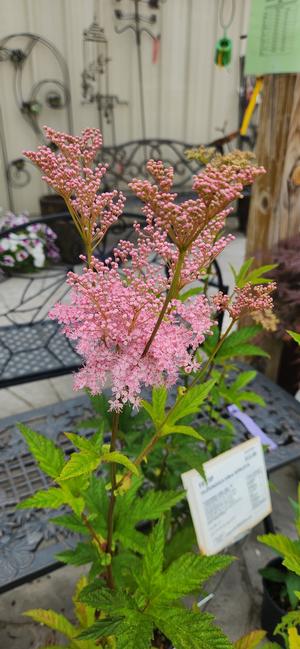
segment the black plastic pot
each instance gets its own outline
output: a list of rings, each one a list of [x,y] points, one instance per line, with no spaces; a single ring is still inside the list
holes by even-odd
[[[57,237],[56,243],[60,251],[62,261],[71,265],[78,263],[80,255],[84,253],[84,247],[80,236],[72,221],[67,221],[63,219],[49,222],[49,224],[52,230],[56,233]],[[40,201],[41,213],[45,218],[49,215],[58,214],[68,214],[65,202],[60,195],[51,194],[40,197]]]
[[[265,578],[263,578],[263,599],[261,613],[261,626],[267,633],[267,637],[272,641],[277,642],[280,646],[285,647],[284,640],[278,635],[274,636],[273,634],[277,625],[281,620],[281,618],[288,612],[280,607],[273,599],[271,590],[273,581],[272,583]],[[268,563],[266,567],[271,567],[280,569],[282,565],[282,558],[277,557]]]

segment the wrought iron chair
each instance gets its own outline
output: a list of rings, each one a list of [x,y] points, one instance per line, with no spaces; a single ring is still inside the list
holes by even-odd
[[[175,140],[153,138],[151,139],[130,141],[119,145],[108,147],[103,147],[100,152],[98,159],[108,164],[108,168],[105,178],[106,188],[117,187],[125,191],[133,177],[144,178],[148,176],[146,165],[148,159],[163,160],[165,164],[173,166],[174,170],[174,190],[180,193],[191,193],[192,180],[193,176],[199,171],[199,163],[194,160],[188,160],[185,154],[187,149],[194,148],[195,144],[190,144]]]
[[[56,301],[64,299],[68,291],[66,284],[66,276],[69,270],[73,270],[83,250],[80,238],[68,214],[50,215],[45,219],[36,219],[27,224],[20,225],[0,233],[0,242],[12,233],[26,232],[29,226],[40,224],[47,224],[56,232],[58,245],[61,255],[61,262],[54,264],[48,264],[45,268],[31,272],[22,272],[12,269],[2,270],[0,277],[0,388],[42,379],[68,374],[80,368],[81,360],[69,339],[62,335],[58,323],[49,319],[47,315],[50,308]],[[125,212],[115,225],[111,227],[96,254],[102,260],[110,256],[119,238],[128,239],[134,237],[133,222],[137,220],[143,221],[143,216]],[[227,291],[227,287],[223,285],[221,272],[217,262],[213,262],[213,276],[209,284],[220,290]],[[222,325],[222,313],[218,318],[220,329]]]

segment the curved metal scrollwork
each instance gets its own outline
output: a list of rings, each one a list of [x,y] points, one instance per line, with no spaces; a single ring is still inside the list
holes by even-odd
[[[43,138],[43,133],[39,123],[39,119],[44,105],[54,109],[67,109],[68,131],[73,132],[73,125],[71,109],[70,79],[67,65],[64,58],[56,47],[48,40],[38,35],[24,32],[24,33],[11,34],[3,38],[0,42],[0,62],[5,62],[10,61],[14,67],[13,86],[15,99],[21,113],[36,134]],[[41,46],[49,50],[58,64],[61,74],[62,79],[49,78],[43,79],[35,83],[27,94],[25,95],[23,84],[23,75],[26,64],[30,59],[32,53],[37,46]],[[25,42],[23,48],[18,47],[14,47],[14,43],[23,38]],[[47,86],[47,91],[42,97],[42,92]]]
[[[31,179],[31,175],[28,169],[28,165],[27,161],[23,158],[18,158],[13,160],[8,163],[7,170],[8,180],[13,188],[20,188],[25,187],[29,183]]]
[[[64,58],[57,48],[50,41],[36,34],[23,32],[9,35],[0,40],[0,63],[10,62],[13,67],[13,77],[12,81],[14,97],[21,114],[37,136],[45,142],[40,122],[44,106],[55,110],[66,110],[68,132],[73,133],[73,123],[71,107],[70,79],[67,64]],[[21,158],[9,161],[7,155],[7,149],[5,139],[5,130],[2,117],[0,125],[0,146],[2,153],[3,162],[6,172],[7,191],[10,209],[14,212],[14,205],[12,188],[21,188],[27,185],[31,179],[28,163]],[[60,72],[60,78],[46,78],[35,82],[29,90],[24,90],[24,72],[33,52],[38,47],[42,47],[50,52],[58,65]]]

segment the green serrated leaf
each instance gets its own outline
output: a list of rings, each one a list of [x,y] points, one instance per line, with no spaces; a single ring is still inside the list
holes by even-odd
[[[285,580],[287,591],[291,606],[293,609],[296,608],[298,602],[298,598],[296,594],[296,592],[300,587],[300,575],[294,574],[295,573],[290,574],[288,573]]]
[[[85,507],[85,501],[83,497],[82,496],[74,495],[73,494],[69,489],[67,485],[67,481],[63,481],[62,484],[62,489],[65,491],[66,495],[66,502],[73,511],[74,512],[76,516],[80,517]]]
[[[103,537],[106,537],[107,533],[108,500],[105,482],[94,475],[91,475],[89,486],[84,495],[86,506],[90,514],[94,515],[93,526]]]
[[[244,263],[237,274],[233,269],[235,279],[235,283],[238,288],[243,288],[247,283],[251,283],[253,285],[268,283],[273,280],[267,278],[263,276],[272,270],[277,267],[277,264],[271,264],[262,266],[254,269],[251,272],[250,269],[254,261],[253,257],[244,262]]]
[[[229,433],[229,431],[216,426],[212,426],[207,424],[201,424],[198,429],[202,437],[205,441],[210,441],[222,439],[227,439],[232,437],[231,433]],[[209,459],[208,457],[205,459]]]
[[[135,610],[134,599],[128,595],[123,591],[119,589],[112,590],[105,587],[99,578],[92,583],[83,588],[79,597],[82,602],[86,604],[102,611],[110,615],[112,611],[118,615],[124,616],[128,611]]]
[[[279,634],[284,636],[288,628],[293,627],[297,627],[300,623],[300,612],[299,610],[297,611],[292,611],[283,616],[280,623],[276,626],[274,633],[274,635]]]
[[[255,370],[253,370],[248,371],[240,372],[236,379],[234,381],[231,385],[231,387],[235,390],[239,390],[243,388],[256,378],[257,373]]]
[[[64,481],[68,479],[90,474],[100,465],[101,461],[101,457],[94,453],[90,453],[86,451],[81,451],[72,454],[69,461],[65,464],[63,469],[59,476],[59,481]]]
[[[22,423],[19,423],[18,426],[22,434],[25,439],[30,451],[34,457],[42,471],[46,474],[55,479],[62,471],[65,461],[63,451],[55,445],[53,441],[42,435],[34,431]]]
[[[173,425],[179,420],[188,415],[198,412],[201,405],[208,395],[215,383],[215,380],[210,380],[205,383],[200,385],[196,385],[190,388],[181,396],[177,400],[177,401],[173,407],[169,412],[166,423],[167,426]]]
[[[127,510],[127,516],[129,515],[133,522],[137,523],[144,520],[154,520],[160,517],[165,512],[169,510],[179,502],[185,498],[185,491],[149,491],[141,498],[136,498],[129,513]],[[126,513],[124,510],[124,514],[126,517]]]
[[[53,487],[43,491],[37,491],[34,495],[23,501],[17,505],[17,509],[36,508],[43,508],[56,509],[63,505],[63,504],[67,503],[67,499],[66,495],[63,490],[59,488]]]
[[[234,643],[234,649],[255,649],[262,641],[266,636],[266,632],[262,630],[254,630],[240,639]]]
[[[189,298],[203,293],[203,286],[199,286],[190,289],[179,295],[179,300],[182,302],[184,302]]]
[[[99,551],[96,547],[92,542],[87,543],[79,542],[75,548],[60,552],[61,553],[56,554],[56,558],[60,561],[67,564],[80,566],[95,561],[99,561]]]
[[[164,419],[165,413],[166,402],[168,394],[167,390],[163,385],[158,387],[154,387],[152,391],[152,401],[154,421],[155,423],[159,423]]]
[[[225,345],[226,339],[216,357],[216,361],[242,356],[254,356],[269,357],[269,354],[262,349],[256,345],[248,343],[242,343],[231,348],[223,347]]]
[[[123,626],[118,629],[117,642],[117,649],[150,649],[152,643],[151,642],[153,634],[153,622],[145,615],[138,615],[133,625],[132,619],[128,625],[124,620]]]
[[[145,540],[145,535],[133,528],[129,521],[128,525],[124,526],[116,527],[113,537],[115,541],[116,540],[120,541],[123,546],[128,549],[141,554],[144,554],[146,545]]]
[[[261,330],[261,325],[250,325],[234,331],[227,336],[223,342],[222,347],[218,353],[218,357],[223,349],[233,349],[233,350],[241,344],[247,343],[255,337]]]
[[[138,468],[127,456],[120,452],[116,451],[111,451],[113,452],[104,453],[100,459],[104,462],[114,462],[120,464],[124,466],[131,472],[135,475],[139,476],[139,470]]]
[[[135,574],[135,578],[143,595],[149,600],[156,595],[160,588],[160,579],[163,565],[164,555],[164,524],[162,518],[155,526],[148,537],[142,564],[142,569],[141,573]]]
[[[72,599],[73,601],[75,614],[78,621],[83,629],[92,625],[95,619],[95,608],[92,607],[80,601],[80,595],[83,590],[87,585],[88,581],[87,577],[84,574],[79,580],[76,585],[75,593]]]
[[[64,615],[56,613],[56,612],[50,609],[46,610],[42,609],[32,609],[34,610],[29,610],[23,613],[23,615],[31,618],[36,622],[43,624],[48,627],[65,635],[68,639],[73,639],[77,631],[76,627],[71,624]]]
[[[114,617],[110,619],[106,618],[102,620],[98,620],[97,622],[87,629],[86,629],[79,634],[76,639],[80,640],[83,639],[87,639],[96,640],[108,636],[115,635],[123,621],[123,617]]]
[[[247,391],[243,392],[239,392],[239,401],[242,402],[252,403],[262,406],[260,407],[265,407],[266,403],[264,399],[260,395],[255,392],[251,391]]]
[[[194,612],[190,610],[182,608],[169,606],[166,607],[160,606],[151,610],[151,615],[156,625],[160,630],[173,644],[176,649],[232,649],[232,644],[226,636],[213,623],[213,617],[207,614]]]
[[[166,600],[168,599],[172,600],[182,598],[202,586],[205,581],[217,572],[228,567],[233,560],[233,557],[225,556],[200,556],[193,553],[186,553],[171,564],[167,570],[163,573],[161,581],[161,597]]]
[[[235,281],[235,285],[240,288],[245,284],[243,284],[245,277],[246,277],[251,266],[254,261],[254,257],[251,257],[244,262],[240,268],[239,271],[235,271],[235,269],[231,266]]]
[[[248,275],[245,283],[250,283],[253,285],[269,283],[273,280],[270,278],[264,277],[264,275],[277,267],[277,264],[268,264],[270,265],[265,265],[251,271]]]
[[[143,649],[149,646],[152,636],[153,625],[147,614],[143,614],[137,609],[134,598],[119,589],[111,590],[103,586],[102,582],[98,579],[93,583],[84,588],[80,595],[81,601],[102,611],[108,615],[109,619],[105,618],[104,622],[109,624],[118,620],[121,624],[115,624],[113,628],[109,625],[109,632],[116,636],[117,646],[126,649]],[[98,621],[86,634],[82,634],[78,637],[92,638],[94,639],[108,635],[108,630],[105,624],[99,627]]]
[[[283,565],[293,572],[300,576],[300,541],[294,541],[285,536],[281,534],[267,534],[267,535],[258,536],[258,540],[279,553],[283,558]]]
[[[65,432],[64,435],[72,442],[75,447],[81,450],[91,452],[89,453],[95,454],[95,448],[91,440],[88,439],[78,434],[71,433]]]
[[[89,638],[94,639],[112,635],[116,635],[116,645],[117,649],[146,649],[150,648],[153,631],[153,625],[151,621],[146,615],[136,612],[134,616],[132,613],[129,620],[122,618],[115,617],[110,619],[101,620],[97,622],[89,629],[80,634],[79,638]]]
[[[69,514],[63,514],[59,516],[53,517],[49,520],[57,525],[64,527],[67,529],[84,535],[88,535],[89,533],[86,527],[80,518],[73,513]]]
[[[287,332],[293,339],[296,342],[300,345],[300,333],[295,332],[290,330],[287,330]]]
[[[210,455],[207,452],[200,449],[190,448],[185,448],[178,451],[177,455],[188,467],[192,469],[196,469],[204,480],[206,480],[205,471],[203,466],[206,461],[210,459]]]
[[[167,436],[171,434],[181,434],[189,436],[195,438],[200,441],[203,441],[203,438],[192,426],[180,425],[165,424],[162,429],[160,435],[162,437]]]

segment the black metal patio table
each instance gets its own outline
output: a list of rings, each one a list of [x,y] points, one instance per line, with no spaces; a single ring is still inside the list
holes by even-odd
[[[71,444],[62,432],[73,430],[75,423],[91,415],[91,405],[87,396],[81,396],[76,398],[18,415],[4,418],[0,423],[0,592],[3,592],[57,568],[60,564],[55,558],[55,554],[75,544],[79,538],[48,521],[53,516],[53,512],[23,510],[15,511],[16,504],[31,495],[38,489],[47,488],[48,480],[39,469],[29,452],[15,422],[22,422],[61,444],[67,454],[71,449]],[[266,408],[252,404],[243,409],[278,446],[275,450],[266,453],[266,463],[268,472],[270,473],[300,458],[300,403],[287,393],[259,372],[252,385],[253,389],[266,400]],[[248,435],[243,425],[235,419],[236,443],[245,441]]]

